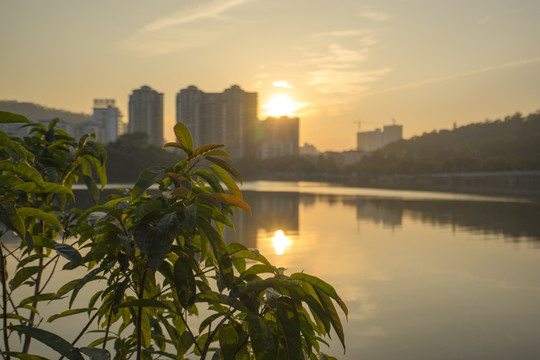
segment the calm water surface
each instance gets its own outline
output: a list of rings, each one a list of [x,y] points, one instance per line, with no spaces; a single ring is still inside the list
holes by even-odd
[[[427,192],[397,191],[339,187],[318,183],[254,182],[243,185],[244,197],[252,208],[253,216],[239,210],[234,219],[236,231],[226,231],[226,241],[236,241],[260,250],[274,265],[288,268],[288,273],[303,271],[320,277],[333,285],[349,307],[348,321],[344,319],[347,350],[344,355],[336,335],[328,352],[341,359],[389,360],[476,359],[540,359],[540,204],[517,199]],[[52,322],[49,327],[70,339],[74,330]]]
[[[253,215],[239,213],[235,218],[236,232],[227,232],[227,241],[237,241],[258,249],[276,265],[288,268],[290,272],[303,271],[320,277],[333,285],[349,307],[349,319],[345,322],[346,352],[344,356],[336,336],[329,352],[341,359],[540,359],[540,205],[517,199],[451,194],[332,187],[324,184],[307,184],[258,182],[244,185],[245,199],[252,207]]]

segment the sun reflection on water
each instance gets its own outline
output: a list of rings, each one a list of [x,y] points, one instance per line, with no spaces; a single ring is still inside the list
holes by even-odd
[[[275,251],[275,254],[280,255],[284,254],[285,250],[291,243],[291,242],[287,236],[286,236],[282,230],[277,230],[279,231],[276,231],[273,238],[272,239],[272,243],[274,247]]]

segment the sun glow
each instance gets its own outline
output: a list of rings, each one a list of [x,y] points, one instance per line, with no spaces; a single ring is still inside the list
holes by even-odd
[[[290,241],[288,237],[286,236],[282,230],[277,230],[279,231],[276,231],[274,236],[272,239],[272,243],[275,249],[275,254],[280,255],[284,254],[285,248],[286,248],[290,245]]]
[[[261,107],[266,110],[266,115],[271,117],[290,116],[294,116],[294,112],[298,109],[298,106],[289,96],[281,94],[282,95],[276,95],[270,99],[268,103]]]

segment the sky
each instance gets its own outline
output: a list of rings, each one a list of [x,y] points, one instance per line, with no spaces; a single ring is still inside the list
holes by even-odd
[[[193,85],[206,92],[221,92],[235,83],[246,91],[259,93],[259,119],[280,109],[300,117],[300,142],[313,144],[320,150],[342,151],[356,148],[356,131],[368,131],[394,123],[403,125],[404,138],[475,122],[498,119],[519,112],[526,114],[540,110],[540,0],[366,0],[171,0],[143,1],[1,0],[0,5],[0,100],[27,101],[76,112],[91,113],[94,98],[114,98],[126,121],[129,93],[145,84],[164,94],[165,135],[170,141],[175,120],[175,98],[180,89]]]

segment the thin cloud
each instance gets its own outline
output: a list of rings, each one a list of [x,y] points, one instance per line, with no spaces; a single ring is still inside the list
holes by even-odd
[[[405,89],[421,87],[422,86],[442,82],[459,78],[462,78],[479,74],[494,71],[510,68],[518,67],[540,62],[540,57],[535,57],[537,58],[532,58],[518,61],[510,62],[499,65],[486,67],[468,72],[453,74],[440,77],[407,84],[405,84],[382,90],[363,94],[365,96],[384,94]]]
[[[390,68],[382,68],[382,69],[370,71],[342,71],[338,69],[321,69],[307,73],[310,78],[305,84],[309,86],[314,86],[316,90],[322,93],[349,93],[367,91],[368,89],[367,84],[378,81],[382,76],[393,70]]]
[[[122,50],[134,53],[140,56],[159,56],[203,46],[211,43],[217,40],[222,34],[214,28],[195,28],[186,25],[205,19],[224,19],[223,13],[233,8],[252,0],[233,0],[223,1],[213,0],[205,5],[177,12],[169,16],[161,18],[150,23],[143,27],[130,37],[120,42],[119,47]]]
[[[338,44],[329,44],[325,53],[313,53],[308,56],[310,57],[306,62],[309,64],[313,64],[322,68],[330,68],[334,69],[339,68],[353,68],[359,63],[366,60],[369,49],[351,50],[344,47]]]
[[[293,86],[286,81],[277,81],[273,82],[273,84],[274,87],[283,88],[293,88]]]
[[[379,21],[385,21],[390,19],[389,15],[385,13],[376,11],[371,11],[367,10],[369,11],[364,11],[358,14],[361,17],[372,20]]]
[[[336,31],[326,32],[316,33],[311,36],[316,38],[319,37],[354,37],[366,34],[367,33],[371,32],[371,30],[345,30],[341,31]]]
[[[220,1],[214,0],[206,5],[193,9],[190,11],[183,10],[166,17],[159,19],[148,24],[141,29],[141,32],[152,32],[176,25],[190,23],[203,19],[210,18],[219,18],[221,14],[232,8],[237,7],[251,0],[238,0]]]

